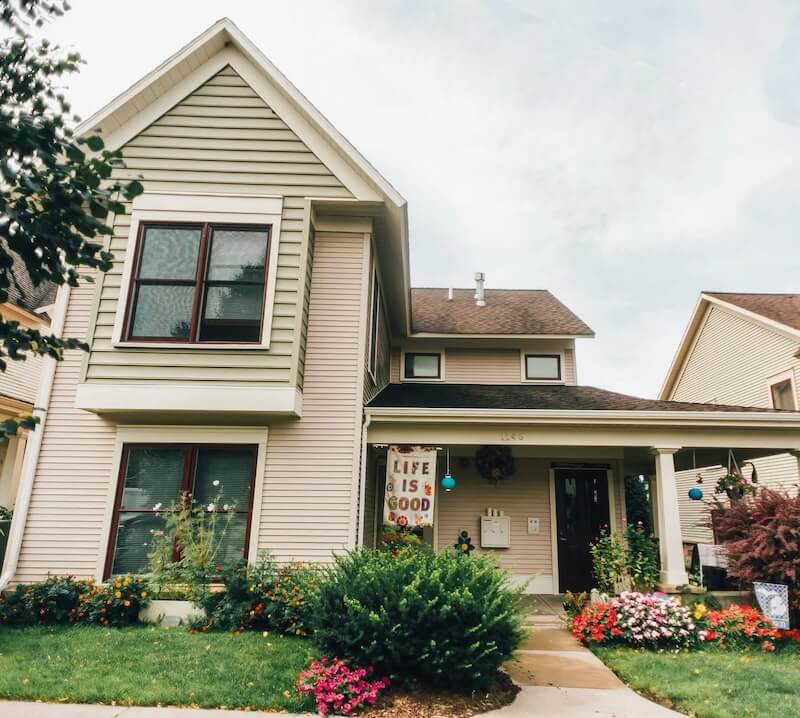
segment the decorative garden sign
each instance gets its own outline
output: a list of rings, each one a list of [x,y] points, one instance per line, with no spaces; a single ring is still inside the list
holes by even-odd
[[[790,629],[789,612],[789,598],[787,585],[758,582],[754,582],[753,586],[757,601],[762,612],[777,628],[786,630]]]
[[[414,528],[433,526],[435,485],[436,479],[436,449],[418,446],[389,446],[387,454],[387,470],[384,506],[384,523],[392,526]]]

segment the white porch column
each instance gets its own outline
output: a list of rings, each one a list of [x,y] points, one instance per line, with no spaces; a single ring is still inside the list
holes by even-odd
[[[660,579],[663,588],[671,588],[688,583],[688,575],[685,569],[674,461],[674,454],[680,449],[676,448],[655,447],[650,450],[655,457],[656,479],[657,488],[656,495],[657,517],[659,532],[659,541],[661,566]]]

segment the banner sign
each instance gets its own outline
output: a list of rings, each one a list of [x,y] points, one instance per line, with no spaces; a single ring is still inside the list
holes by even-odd
[[[389,446],[387,454],[387,470],[384,509],[384,524],[400,527],[419,528],[433,526],[437,452],[435,448],[415,446]]]
[[[763,614],[779,629],[788,630],[790,626],[788,585],[754,582],[753,586],[757,601]]]

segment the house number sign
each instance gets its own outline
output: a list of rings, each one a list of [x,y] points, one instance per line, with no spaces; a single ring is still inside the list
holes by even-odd
[[[402,528],[407,527],[427,527],[433,525],[433,516],[436,475],[436,449],[417,446],[389,446],[387,453],[387,470],[384,506],[384,523]]]
[[[515,442],[524,441],[525,437],[523,432],[517,431],[500,431],[500,440],[506,442]]]

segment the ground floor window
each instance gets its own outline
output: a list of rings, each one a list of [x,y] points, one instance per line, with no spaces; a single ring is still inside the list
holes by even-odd
[[[148,571],[148,559],[153,531],[164,528],[163,514],[179,504],[182,499],[214,511],[234,510],[235,514],[226,525],[219,560],[224,561],[244,556],[247,548],[251,518],[257,447],[253,445],[130,444],[124,445],[105,574],[142,573]]]

